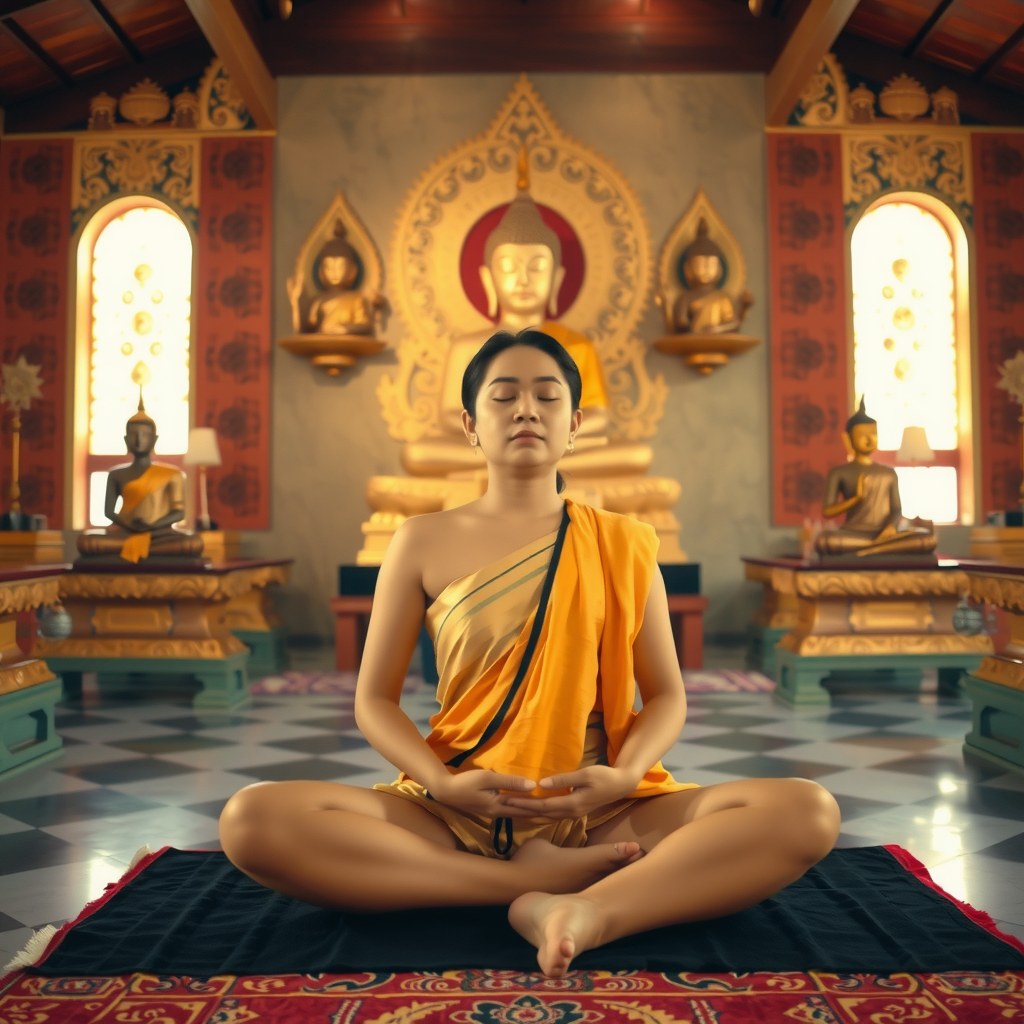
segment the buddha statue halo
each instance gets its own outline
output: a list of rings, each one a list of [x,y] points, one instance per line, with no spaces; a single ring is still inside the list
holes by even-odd
[[[383,284],[383,266],[375,244],[340,190],[300,249],[293,274],[287,284],[292,313],[293,335],[279,339],[279,344],[295,354],[309,357],[313,365],[333,377],[355,364],[357,358],[381,352],[386,344],[374,336],[386,303],[381,292]]]
[[[655,341],[655,347],[667,353],[683,355],[685,363],[704,376],[726,364],[731,356],[742,353],[759,344],[759,339],[737,332],[754,299],[746,289],[746,266],[741,249],[701,188],[666,240],[659,259],[657,302],[662,308],[669,334]]]

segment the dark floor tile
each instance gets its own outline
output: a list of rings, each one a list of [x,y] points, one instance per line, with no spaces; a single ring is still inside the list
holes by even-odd
[[[861,726],[879,729],[883,727],[901,725],[917,720],[911,716],[901,717],[856,711],[857,710],[841,710],[830,713],[827,718],[828,723],[856,726]]]
[[[1024,829],[1021,834],[1016,835],[987,848],[977,851],[978,855],[1024,864]]]
[[[263,781],[318,780],[336,779],[367,772],[367,768],[313,758],[303,760],[241,769],[232,769],[236,773]]]
[[[261,723],[262,720],[244,716],[212,712],[209,714],[193,715],[164,719],[156,719],[150,720],[151,724],[179,730],[186,732],[197,732],[205,729],[233,727],[240,725]]]
[[[757,754],[752,756],[703,766],[706,770],[726,773],[743,777],[767,777],[771,778],[798,777],[812,779],[847,770],[845,767],[795,759],[778,757],[762,754]]]
[[[75,727],[101,725],[118,723],[119,719],[89,713],[76,709],[63,710],[63,706],[59,705],[55,711],[54,721],[58,732],[62,729]]]
[[[184,806],[182,809],[207,816],[218,820],[222,811],[229,799],[225,798],[188,805]]]
[[[234,745],[233,741],[201,736],[182,734],[112,742],[106,745],[150,756],[194,750],[199,750]]]
[[[61,735],[62,746],[69,746],[80,745],[88,742],[83,740],[70,737],[66,735]]]
[[[45,867],[89,859],[89,852],[82,847],[69,843],[43,832],[34,830],[4,835],[0,835],[0,874],[5,875]]]
[[[967,722],[971,722],[972,718],[972,711],[969,709],[962,709],[947,713],[944,713],[939,716],[941,720],[954,720]]]
[[[843,822],[900,805],[893,803],[852,796],[833,794],[840,808]]]
[[[0,933],[25,927],[23,924],[8,916],[0,913]]]
[[[847,849],[869,847],[879,845],[879,841],[840,832],[834,845],[834,849]]]
[[[251,701],[247,706],[248,708],[255,709],[260,709],[280,707],[281,706],[277,701],[259,700],[258,698]]]
[[[922,753],[941,745],[945,741],[935,737],[874,730],[869,732],[862,733],[832,741],[836,743],[883,749],[902,750],[915,753]]]
[[[314,728],[319,728],[329,731],[342,731],[351,730],[357,728],[354,714],[341,713],[325,717],[320,717],[294,721],[289,724]]]
[[[215,851],[220,852],[223,848],[218,840],[212,840],[205,843],[192,845],[188,845],[187,849],[201,851]]]
[[[943,805],[992,817],[1024,822],[1024,795],[1018,792],[981,785],[968,784],[960,786],[956,792],[926,799],[918,802],[917,806],[928,807]]]
[[[687,694],[687,703],[702,707],[727,708],[740,706],[744,703],[741,698],[746,695],[738,694],[704,693],[706,694]]]
[[[74,766],[63,769],[64,774],[72,775],[103,786],[121,783],[135,782],[159,778],[193,773],[197,769],[151,758],[140,758],[127,760],[88,765]]]
[[[326,733],[326,734],[276,742],[268,742],[263,745],[312,755],[317,755],[355,750],[363,750],[369,748],[370,744],[360,736],[350,736]]]
[[[776,721],[776,719],[739,712],[733,713],[725,711],[717,711],[708,714],[702,715],[699,720],[702,725],[725,728],[741,729],[759,725],[764,725]]]
[[[157,802],[105,789],[99,788],[68,793],[53,794],[0,802],[0,812],[28,825],[42,827],[89,819],[120,815],[166,806]],[[9,837],[0,836],[0,841]]]
[[[687,743],[755,753],[769,751],[785,747],[791,747],[806,741],[796,739],[775,737],[737,731],[732,733],[725,733],[694,739],[686,739]],[[704,725],[704,719],[699,723]]]
[[[951,775],[958,778],[975,782],[981,782],[1005,774],[1002,770],[990,765],[971,763],[965,763],[962,757],[934,755],[923,753],[916,756],[902,758],[872,766],[878,769],[932,777],[943,775]]]

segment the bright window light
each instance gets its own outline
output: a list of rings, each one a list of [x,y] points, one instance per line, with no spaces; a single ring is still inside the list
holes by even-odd
[[[947,466],[916,466],[912,467],[896,467],[903,515],[908,519],[919,517],[932,520],[937,523],[955,523],[958,518],[958,490],[956,468]]]
[[[92,347],[90,372],[89,453],[95,455],[117,455],[125,453],[125,423],[138,407],[138,388],[131,378],[136,369],[149,378],[144,390],[145,407],[159,427],[158,452],[165,455],[182,454],[187,450],[189,411],[189,346],[191,309],[192,243],[187,229],[180,219],[165,209],[136,207],[111,221],[100,233],[94,246]],[[90,487],[90,510],[104,492]]]
[[[105,498],[108,471],[95,471],[90,474],[89,483],[89,515],[90,525],[94,527],[107,527],[110,523],[104,512]]]

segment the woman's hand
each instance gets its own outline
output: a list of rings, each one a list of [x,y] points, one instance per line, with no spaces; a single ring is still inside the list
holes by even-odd
[[[510,794],[505,796],[505,805],[527,810],[530,816],[557,819],[583,817],[599,807],[627,797],[635,790],[639,780],[634,773],[624,769],[600,765],[595,765],[575,771],[540,780],[540,788],[555,790],[571,788],[572,792],[567,795],[544,797],[521,796]]]
[[[511,793],[525,794],[537,787],[535,781],[479,768],[453,774],[449,774],[430,785],[430,793],[438,802],[465,812],[489,818],[535,816],[534,812],[520,809],[507,803]]]

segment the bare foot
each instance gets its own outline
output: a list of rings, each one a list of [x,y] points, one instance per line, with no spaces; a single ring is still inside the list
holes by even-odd
[[[548,977],[561,977],[566,973],[574,956],[601,943],[601,921],[598,906],[584,897],[569,895],[555,895],[539,892],[531,892],[518,897],[509,907],[508,918],[514,929],[538,949],[537,960],[542,972]]]
[[[531,884],[551,893],[570,893],[577,892],[613,872],[641,858],[644,854],[637,842],[623,842],[576,848],[561,848],[541,838],[533,838],[526,841],[509,860],[514,863],[526,866],[530,869]]]

